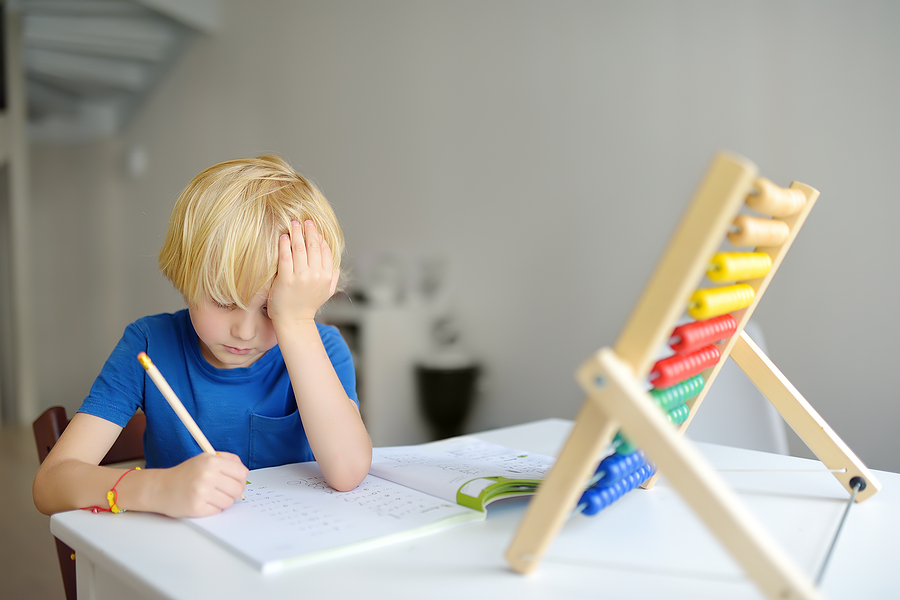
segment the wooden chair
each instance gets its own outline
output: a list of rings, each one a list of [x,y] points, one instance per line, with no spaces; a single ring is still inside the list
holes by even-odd
[[[139,412],[130,420],[100,464],[103,465],[144,459],[142,439],[146,421],[145,415]],[[42,463],[69,423],[65,408],[61,406],[54,406],[49,408],[32,423],[40,463]],[[77,600],[75,558],[74,551],[55,537],[59,562],[67,600]]]

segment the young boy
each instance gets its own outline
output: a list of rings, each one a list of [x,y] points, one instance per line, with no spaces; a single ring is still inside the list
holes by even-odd
[[[348,347],[335,328],[314,323],[314,315],[336,290],[344,241],[336,217],[323,194],[276,155],[256,159],[233,160],[210,167],[193,179],[177,200],[159,258],[161,271],[184,296],[188,309],[143,318],[128,326],[81,406],[36,475],[33,488],[35,506],[45,514],[79,508],[151,511],[177,517],[205,516],[224,510],[243,494],[248,469],[316,459],[329,485],[342,492],[356,487],[369,471],[372,445],[359,414],[353,365]],[[146,413],[145,470],[128,470],[97,466],[137,408]],[[147,352],[218,453],[203,453],[136,359],[140,352]]]

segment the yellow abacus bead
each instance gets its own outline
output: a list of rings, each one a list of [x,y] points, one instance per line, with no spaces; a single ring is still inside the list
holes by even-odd
[[[772,263],[771,258],[768,254],[760,252],[748,253],[729,253],[721,252],[714,256],[707,274],[710,280],[718,283],[736,281],[742,281],[760,278],[766,275],[771,268]]]
[[[752,303],[755,295],[753,288],[746,284],[735,284],[735,285],[697,290],[692,297],[687,312],[696,320],[704,320],[745,308]]]

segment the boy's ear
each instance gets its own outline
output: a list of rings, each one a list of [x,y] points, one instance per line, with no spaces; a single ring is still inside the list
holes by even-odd
[[[330,296],[333,296],[335,294],[340,277],[340,271],[338,268],[334,273],[330,288]]]

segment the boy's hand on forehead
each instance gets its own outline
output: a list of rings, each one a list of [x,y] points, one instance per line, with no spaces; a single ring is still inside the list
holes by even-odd
[[[312,321],[317,311],[335,292],[340,272],[333,270],[333,258],[331,249],[312,221],[309,220],[302,224],[296,221],[291,224],[290,234],[283,234],[278,241],[279,253],[277,274],[270,288],[267,309],[269,317],[273,320]]]

